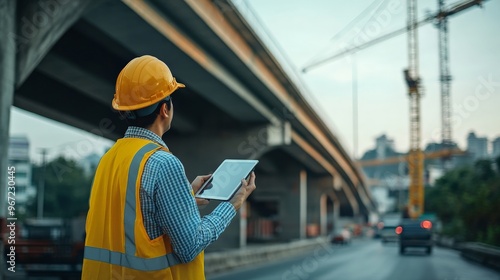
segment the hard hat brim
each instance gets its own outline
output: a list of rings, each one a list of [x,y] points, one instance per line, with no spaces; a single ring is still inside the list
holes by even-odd
[[[132,111],[142,109],[150,106],[157,103],[176,92],[178,88],[186,88],[185,84],[177,82],[175,82],[175,87],[171,93],[164,96],[159,96],[159,97],[148,102],[140,103],[142,104],[133,105],[129,106],[119,105],[115,96],[112,101],[112,106],[114,110],[121,111]]]

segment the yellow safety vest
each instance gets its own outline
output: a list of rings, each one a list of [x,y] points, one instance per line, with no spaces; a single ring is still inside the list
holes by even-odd
[[[153,240],[150,239],[144,226],[139,196],[141,178],[147,159],[156,151],[164,148],[148,140],[133,138],[124,138],[117,141],[113,147],[102,157],[97,169],[90,197],[90,206],[86,223],[86,234],[85,249],[82,273],[82,279],[94,280],[99,279],[123,279],[127,280],[154,279],[163,279],[196,280],[205,279],[204,272],[204,255],[202,251],[193,261],[186,263],[181,263],[173,252],[169,237],[165,234]]]

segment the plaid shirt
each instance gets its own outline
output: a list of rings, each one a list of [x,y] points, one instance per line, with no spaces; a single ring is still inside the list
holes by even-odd
[[[174,251],[182,262],[188,262],[192,260],[211,243],[215,241],[230,223],[236,212],[233,206],[228,202],[220,203],[211,214],[201,217],[195,200],[191,193],[193,188],[186,177],[184,167],[178,158],[167,152],[159,150],[153,153],[147,161],[141,178],[140,199],[144,222],[147,233],[152,240],[165,233],[170,237]],[[147,129],[132,126],[127,129],[124,138],[140,138],[150,140],[162,146],[167,147],[159,136]]]

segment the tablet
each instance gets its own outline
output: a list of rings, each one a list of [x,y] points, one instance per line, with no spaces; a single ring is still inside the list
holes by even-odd
[[[195,197],[199,198],[226,201],[230,200],[237,191],[241,185],[241,181],[243,178],[247,179],[255,167],[259,160],[247,160],[225,159],[212,175],[210,179],[205,182],[195,195]]]

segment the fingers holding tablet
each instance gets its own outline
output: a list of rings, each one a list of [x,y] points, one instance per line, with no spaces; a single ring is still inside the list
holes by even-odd
[[[243,203],[254,190],[256,189],[255,180],[256,177],[254,172],[252,171],[248,180],[242,179],[242,184],[240,188],[232,198],[230,202],[234,207],[236,211],[240,209]]]
[[[242,179],[244,180],[241,182],[245,184],[241,185],[251,189],[252,192],[256,187],[255,184],[255,180],[256,176],[254,172],[255,171],[252,171],[248,179],[249,180]]]
[[[209,174],[205,175],[201,175],[196,177],[191,184],[192,188],[195,194],[196,193],[197,193],[200,188],[204,183],[212,178],[212,174]]]

